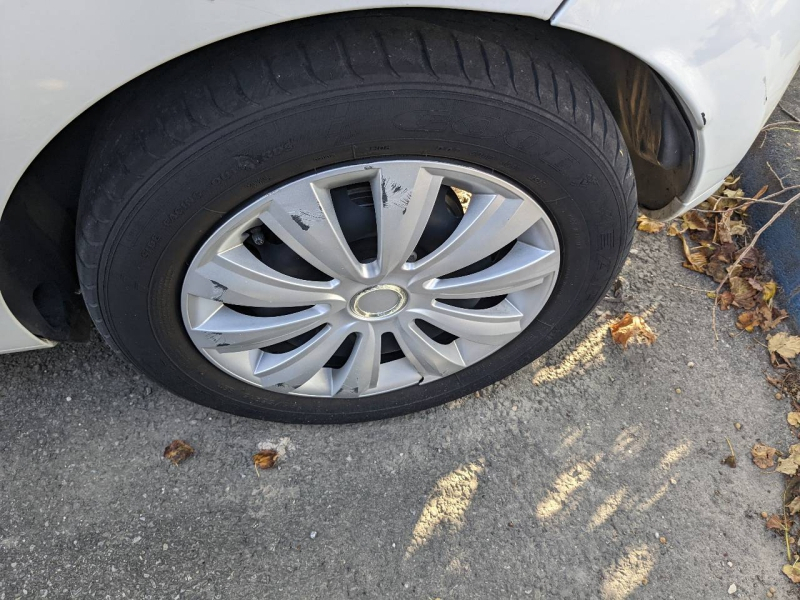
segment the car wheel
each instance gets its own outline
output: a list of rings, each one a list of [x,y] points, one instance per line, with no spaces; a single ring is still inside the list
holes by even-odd
[[[235,414],[291,422],[343,422],[382,418],[431,407],[478,390],[530,363],[566,335],[596,304],[617,275],[631,242],[636,210],[635,185],[627,151],[607,106],[580,67],[533,21],[445,11],[389,11],[320,18],[243,35],[182,57],[126,86],[110,101],[93,145],[81,195],[77,245],[79,276],[89,311],[103,337],[142,371],[178,395]]]

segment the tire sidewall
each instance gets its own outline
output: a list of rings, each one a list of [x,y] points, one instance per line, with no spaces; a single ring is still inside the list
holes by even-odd
[[[220,129],[200,134],[177,154],[145,173],[131,199],[117,217],[104,246],[99,273],[98,289],[103,318],[120,350],[140,368],[174,392],[210,406],[235,413],[281,421],[336,422],[382,418],[433,406],[479,389],[533,361],[573,329],[602,296],[618,271],[628,235],[627,198],[607,157],[569,123],[532,105],[487,92],[426,85],[404,85],[402,93],[383,86],[323,94],[257,111]],[[549,302],[530,326],[507,345],[479,363],[446,378],[426,384],[360,399],[312,398],[273,393],[239,381],[217,369],[198,352],[185,331],[180,311],[180,293],[186,268],[201,244],[231,212],[279,184],[315,171],[341,164],[399,157],[442,159],[474,166],[507,178],[540,201],[556,227],[561,248],[561,270]]]

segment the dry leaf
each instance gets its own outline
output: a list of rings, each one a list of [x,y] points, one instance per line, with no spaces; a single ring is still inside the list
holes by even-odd
[[[800,427],[800,412],[790,412],[787,416],[787,421],[790,426],[796,427]]]
[[[741,308],[747,308],[747,309],[755,307],[755,303],[754,299],[756,295],[756,291],[747,280],[741,277],[731,277],[729,281],[731,291],[734,297],[734,303]]]
[[[774,448],[761,443],[756,443],[751,450],[754,464],[762,469],[770,468],[775,465],[774,458],[777,452],[778,451]]]
[[[788,564],[783,566],[782,571],[793,583],[800,583],[800,563],[796,563],[793,565]]]
[[[730,307],[734,299],[733,294],[727,290],[719,294],[719,306],[721,310],[728,310]]]
[[[279,451],[272,449],[265,449],[267,450],[262,450],[253,455],[253,461],[256,468],[263,470],[272,468],[278,460],[279,456]]]
[[[728,187],[729,188],[734,186],[738,184],[741,179],[741,175],[735,176],[731,174],[726,177],[723,182],[722,187],[724,188]]]
[[[763,287],[763,292],[762,297],[765,302],[770,302],[775,295],[777,291],[777,285],[774,281],[770,281],[765,283]]]
[[[762,317],[761,327],[764,331],[768,331],[774,328],[782,321],[788,318],[788,313],[784,310],[769,306],[762,306],[760,310]]]
[[[793,476],[797,471],[799,465],[794,459],[791,455],[789,458],[779,459],[778,461],[778,465],[775,470],[786,475]]]
[[[637,229],[649,233],[657,233],[661,231],[666,227],[666,223],[659,221],[654,220],[642,214],[637,219]]]
[[[732,242],[731,217],[733,213],[733,209],[728,209],[723,215],[716,220],[716,232],[719,239],[723,244],[728,244]]]
[[[683,266],[691,270],[701,273],[705,273],[705,267],[708,261],[704,254],[696,252],[691,252],[685,237],[681,236],[683,244],[683,250],[686,261]]]
[[[747,311],[740,314],[737,320],[736,325],[737,328],[742,329],[748,332],[752,332],[760,323],[759,315],[754,311]]]
[[[740,203],[738,199],[725,196],[717,195],[713,206],[714,210],[738,209]]]
[[[744,269],[753,269],[761,267],[762,256],[757,248],[746,246],[736,253],[735,257],[740,260],[740,266]]]
[[[738,250],[738,245],[735,243],[723,243],[725,244],[720,244],[715,248],[714,259],[728,263],[732,263],[734,256]]]
[[[786,359],[794,359],[800,352],[800,336],[791,336],[784,332],[780,332],[772,336],[768,337],[768,348],[770,352],[775,353]]]
[[[740,220],[735,221],[730,221],[729,227],[731,236],[739,236],[743,235],[747,233],[747,228],[745,224]]]
[[[728,265],[726,263],[716,260],[711,260],[705,270],[706,274],[710,276],[717,283],[721,283],[727,275],[727,269]]]
[[[679,225],[677,221],[671,222],[667,232],[667,235],[674,237],[680,235],[688,229],[684,224],[683,226]]]
[[[728,271],[730,276],[731,277],[735,277],[739,276],[742,272],[743,268],[742,268],[741,264],[738,265],[729,267]],[[734,259],[731,260],[735,260],[735,257]]]
[[[800,495],[791,501],[787,506],[787,507],[792,515],[797,514],[800,510]]]
[[[683,222],[687,229],[698,231],[708,231],[708,222],[701,214],[694,210],[692,210],[682,215]]]
[[[182,440],[174,440],[170,445],[165,448],[163,456],[175,465],[179,464],[190,457],[195,454],[195,451],[189,444]]]
[[[785,527],[784,523],[783,518],[776,514],[771,514],[768,518],[765,523],[766,528],[769,529],[779,531],[784,531]]]
[[[641,343],[652,344],[656,339],[656,335],[646,323],[642,317],[625,313],[621,319],[609,325],[613,341],[625,348],[631,340]]]

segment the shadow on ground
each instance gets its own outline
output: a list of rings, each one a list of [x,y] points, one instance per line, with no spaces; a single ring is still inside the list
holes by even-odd
[[[784,403],[776,401],[761,372],[768,366],[766,351],[734,328],[729,313],[721,316],[722,341],[714,343],[705,278],[681,268],[679,250],[670,238],[639,233],[624,275],[629,283],[623,302],[604,302],[597,311],[652,313],[648,320],[660,335],[653,347],[634,347],[625,352],[611,344],[604,322],[594,313],[564,342],[536,363],[479,394],[428,412],[388,421],[347,426],[289,426],[232,417],[193,405],[161,390],[139,376],[96,339],[87,345],[63,345],[47,352],[0,356],[0,597],[115,598],[473,598],[723,598],[733,582],[742,597],[761,597],[771,585],[791,594],[781,573],[782,543],[766,530],[759,513],[779,509],[782,480],[758,471],[749,461],[748,448],[758,439],[782,447],[789,442]],[[256,476],[250,457],[259,442],[290,437],[289,454],[280,467]],[[194,445],[198,455],[176,468],[160,457],[165,446],[177,437]],[[719,463],[728,453],[728,435],[741,463],[733,470]]]

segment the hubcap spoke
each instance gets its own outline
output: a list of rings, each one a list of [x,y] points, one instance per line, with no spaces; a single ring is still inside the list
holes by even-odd
[[[464,276],[445,279],[437,279],[415,286],[420,291],[425,290],[439,298],[465,299],[498,296],[511,293],[537,285],[543,282],[547,276],[558,271],[559,263],[559,256],[554,250],[544,250],[518,241],[507,255],[493,265],[479,272]]]
[[[336,293],[337,281],[321,282],[301,280],[283,274],[270,268],[250,253],[242,244],[213,257],[209,262],[189,271],[184,286],[185,292],[199,297],[235,305],[255,307],[287,307],[311,305],[319,303],[325,303],[335,306],[343,306],[347,301]]]
[[[439,277],[459,270],[489,256],[509,244],[534,225],[543,215],[542,210],[530,200],[505,197],[499,194],[481,194],[472,196],[468,210],[456,230],[439,248],[413,265],[413,271],[423,278]]]
[[[190,337],[199,348],[214,348],[221,352],[238,352],[265,347],[288,340],[313,329],[326,322],[331,308],[323,304],[305,310],[285,316],[273,317],[254,317],[242,314],[223,306],[200,325],[190,330]]]
[[[372,180],[373,195],[375,202],[378,231],[378,278],[382,278],[407,261],[418,242],[428,221],[441,187],[443,176],[431,174],[426,169],[404,163],[381,167],[378,176]]]
[[[260,379],[264,387],[285,386],[295,388],[306,382],[318,373],[351,332],[349,327],[336,327],[327,325],[310,340],[298,348],[289,352],[280,354],[262,353],[254,369],[254,375]]]
[[[431,339],[413,322],[409,322],[401,331],[397,339],[406,357],[425,380],[431,380],[446,376],[456,372],[466,366],[465,362],[456,344],[441,344]]]
[[[469,309],[457,307],[434,301],[430,307],[409,310],[408,314],[424,320],[437,327],[460,338],[471,340],[479,343],[500,345],[521,332],[521,325],[524,315],[507,298],[496,306],[485,309]]]
[[[338,221],[330,194],[330,190],[312,182],[306,185],[288,186],[271,193],[265,197],[266,209],[260,216],[261,221],[269,227],[271,231],[307,262],[333,278],[343,278],[359,281],[367,281],[366,267],[356,259],[347,243]]]
[[[359,334],[350,357],[344,366],[334,374],[332,394],[350,397],[356,397],[364,391],[376,386],[380,368],[380,360],[381,350],[380,337],[372,326],[368,324]]]

